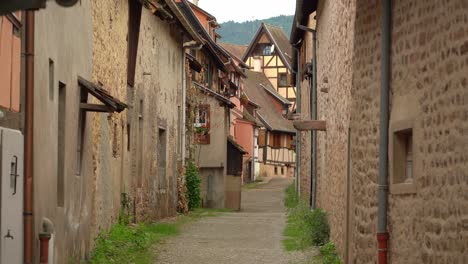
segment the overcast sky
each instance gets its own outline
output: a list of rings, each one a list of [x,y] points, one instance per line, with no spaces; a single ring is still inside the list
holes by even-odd
[[[263,19],[280,15],[293,15],[295,10],[295,0],[199,0],[199,6],[217,18],[217,21],[221,23],[231,20],[238,22],[257,19]]]

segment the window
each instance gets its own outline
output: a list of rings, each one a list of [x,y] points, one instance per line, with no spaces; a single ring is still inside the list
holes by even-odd
[[[51,59],[49,59],[49,99],[52,100],[54,99],[54,94],[55,90],[54,88],[55,84],[54,75],[54,61]]]
[[[210,105],[199,105],[195,112],[194,129],[195,127],[195,141],[200,144],[209,144],[210,142],[210,136],[209,132],[210,128]]]
[[[289,85],[289,83],[288,78],[289,78],[287,73],[278,73],[278,87],[288,87]]]
[[[57,109],[58,113],[57,126],[57,206],[62,207],[64,206],[64,191],[65,171],[65,161],[64,157],[65,153],[65,134],[66,125],[65,127],[66,115],[66,85],[60,82],[59,87],[58,107]]]
[[[130,151],[131,145],[131,131],[130,124],[127,124],[126,129],[127,127],[127,151]]]
[[[256,56],[261,55],[265,56],[269,56],[273,54],[274,50],[274,46],[272,44],[268,43],[260,43],[259,45],[258,43],[254,51],[253,55]]]
[[[166,157],[167,155],[166,150],[167,146],[166,131],[165,129],[159,128],[158,133],[158,146],[157,144],[158,156],[157,158],[158,162],[158,169],[159,189],[166,189]]]
[[[394,183],[411,183],[413,180],[413,140],[412,129],[408,129],[404,130],[395,132],[394,141]]]
[[[112,152],[113,158],[117,158],[118,156],[118,144],[117,139],[118,141],[117,128],[117,123],[114,123],[113,128],[112,148]]]
[[[414,153],[413,120],[404,120],[403,121],[393,122],[391,124],[392,135],[390,144],[391,148],[390,158],[391,170],[391,181],[390,192],[393,194],[410,194],[416,192],[416,186],[414,183],[415,173],[414,160],[415,156]]]
[[[277,175],[278,175],[278,169],[275,165],[274,170],[274,174]]]

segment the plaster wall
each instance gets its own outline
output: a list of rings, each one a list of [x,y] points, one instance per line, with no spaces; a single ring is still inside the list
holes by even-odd
[[[253,156],[254,140],[254,127],[252,123],[241,120],[238,119],[236,123],[236,140],[248,153],[249,154],[243,156],[248,156],[252,157]]]
[[[34,119],[35,127],[33,135],[34,139],[34,191],[34,249],[35,263],[39,262],[39,245],[38,234],[42,229],[42,221],[46,218],[52,222],[54,227],[54,242],[50,246],[54,248],[54,255],[49,257],[56,263],[78,262],[83,258],[87,257],[92,244],[93,238],[90,234],[92,229],[93,215],[93,204],[95,184],[94,171],[92,122],[90,113],[86,125],[81,173],[77,176],[77,148],[79,105],[79,96],[78,75],[90,80],[92,79],[92,18],[90,1],[84,1],[70,8],[59,7],[55,2],[49,2],[46,9],[41,9],[35,13],[35,62]],[[58,120],[59,116],[58,103],[59,81],[65,85],[65,110],[64,151],[63,155],[64,163],[64,172],[58,172]],[[54,74],[53,89],[49,89],[49,60],[53,61],[54,65],[53,70]],[[63,184],[64,204],[60,204],[58,195],[59,191],[58,182],[59,177],[63,177]],[[112,155],[109,151],[105,155]]]
[[[135,86],[128,89],[130,101],[133,107],[130,112],[129,122],[132,135],[130,147],[132,154],[131,162],[132,166],[131,173],[133,180],[130,180],[132,188],[130,192],[135,200],[137,218],[143,220],[154,220],[175,215],[177,204],[177,178],[181,163],[182,153],[181,121],[183,108],[182,97],[184,66],[182,40],[183,33],[177,24],[169,24],[155,16],[148,10],[143,8],[142,12],[136,69]],[[158,148],[162,147],[161,137],[164,137],[166,142],[165,153],[158,152]],[[163,160],[165,160],[165,166],[161,166]]]
[[[220,105],[219,101],[212,97],[207,95],[201,95],[202,100],[200,104],[210,104],[210,144],[198,144],[195,148],[195,161],[199,169],[202,182],[202,198],[204,207],[213,208],[224,208],[225,204],[225,192],[226,188],[225,184],[226,172],[227,144],[227,138],[229,134],[229,126],[228,109]]]

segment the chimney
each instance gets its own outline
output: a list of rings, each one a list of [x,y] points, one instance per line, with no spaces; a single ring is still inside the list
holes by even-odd
[[[193,0],[193,4],[197,6],[198,6],[199,2],[199,0]]]

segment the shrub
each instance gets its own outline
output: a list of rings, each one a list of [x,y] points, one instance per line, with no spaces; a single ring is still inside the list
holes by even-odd
[[[319,209],[315,209],[310,213],[306,219],[309,229],[311,238],[312,245],[320,246],[326,244],[329,240],[330,232],[330,228],[327,220],[326,213]]]
[[[198,170],[193,161],[189,161],[188,164],[186,172],[187,197],[189,210],[192,210],[201,206],[201,189],[200,187],[201,183],[201,179],[200,179]]]
[[[320,251],[323,257],[323,264],[341,264],[341,262],[338,255],[336,251],[336,248],[332,241],[331,243],[331,241],[328,242],[320,248]]]
[[[308,204],[304,201],[300,199],[293,185],[290,185],[285,191],[284,203],[288,210],[288,223],[286,229],[284,230],[284,234],[287,238],[284,240],[284,244],[287,250],[297,250],[304,249],[310,246],[321,246],[325,244],[329,241],[330,229],[327,219],[326,213],[320,209],[311,210]]]

